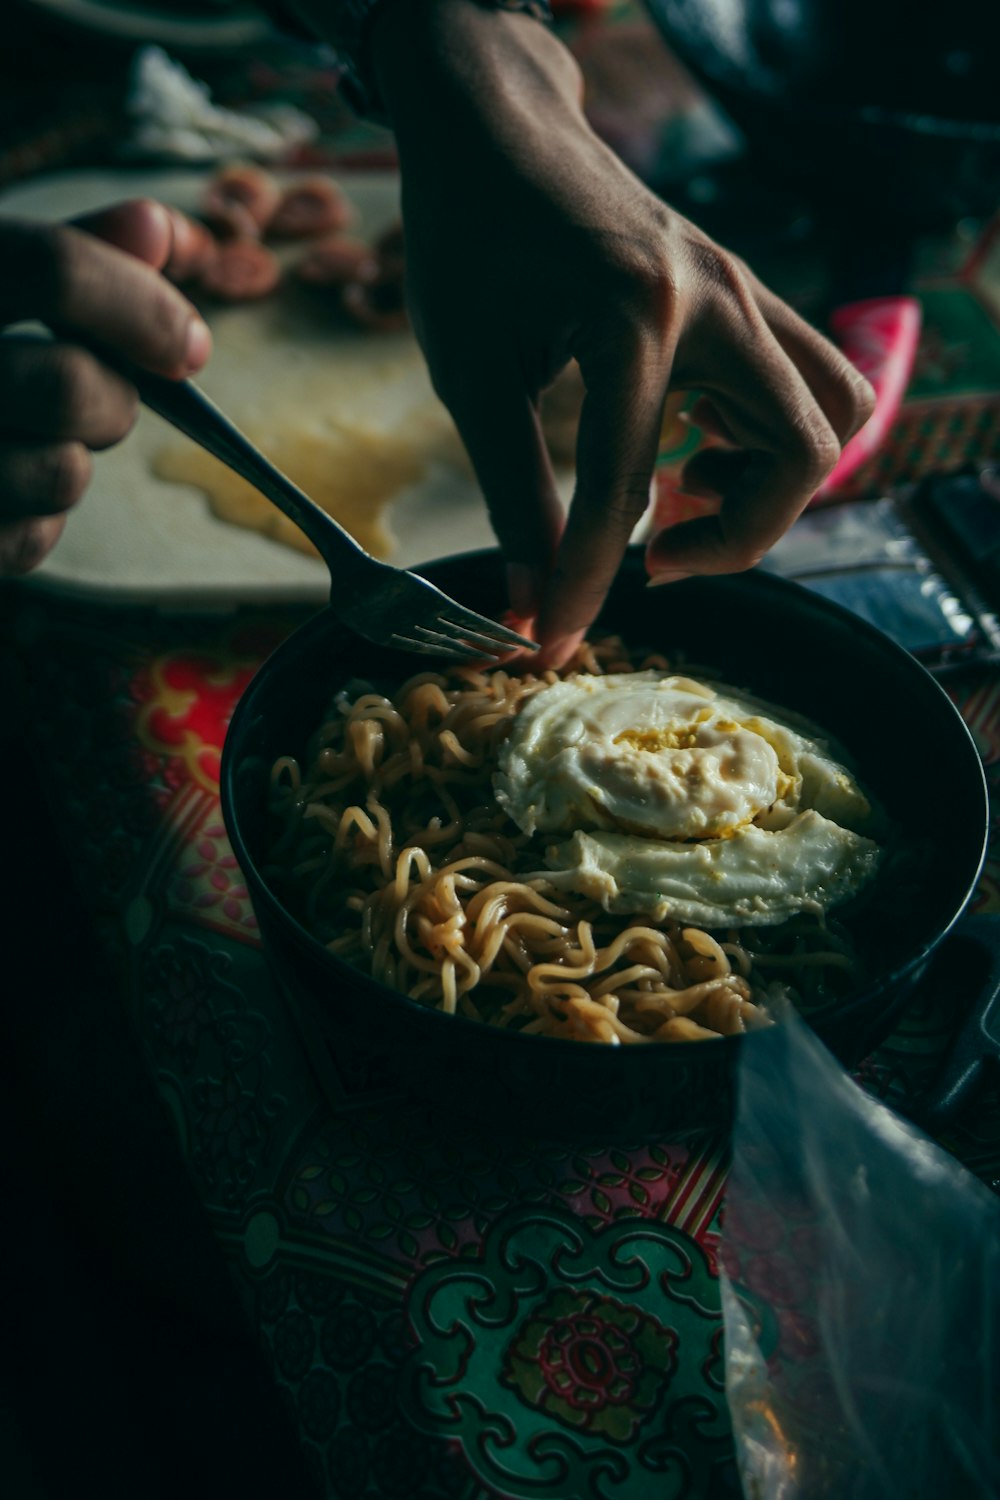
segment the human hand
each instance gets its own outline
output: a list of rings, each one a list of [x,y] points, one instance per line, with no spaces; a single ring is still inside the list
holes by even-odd
[[[56,335],[50,344],[6,334],[0,340],[0,577],[29,572],[48,554],[63,530],[67,512],[85,491],[91,475],[91,453],[121,441],[134,423],[139,399],[132,385],[83,345],[105,347],[156,373],[178,379],[202,368],[212,345],[208,329],[192,305],[159,273],[182,274],[187,260],[199,250],[199,228],[181,215],[150,201],[137,199],[63,226],[0,219],[0,330],[27,318],[42,320]]]
[[[512,612],[535,623],[542,665],[562,665],[598,612],[635,525],[647,506],[667,391],[678,386],[705,393],[697,414],[717,443],[690,463],[683,486],[718,500],[718,513],[675,526],[649,542],[646,565],[654,583],[692,574],[739,571],[755,564],[799,514],[872,408],[871,390],[838,351],[755,278],[748,268],[648,191],[591,130],[582,112],[579,70],[562,44],[529,16],[484,9],[466,0],[415,0],[377,13],[371,53],[400,148],[410,314],[436,389],[455,419],[482,486],[507,563]],[[538,396],[573,356],[587,385],[578,439],[576,491],[565,526],[538,420]],[[314,0],[309,12],[320,21],[324,0]]]

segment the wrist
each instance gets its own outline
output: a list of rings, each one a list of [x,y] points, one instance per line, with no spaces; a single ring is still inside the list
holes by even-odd
[[[370,65],[386,111],[403,152],[412,136],[433,134],[436,126],[449,135],[459,120],[470,126],[482,120],[493,135],[510,108],[544,99],[547,111],[562,93],[575,102],[579,99],[579,71],[567,50],[540,20],[542,5],[537,14],[473,0],[382,0],[369,33]],[[510,0],[519,7],[531,0]]]

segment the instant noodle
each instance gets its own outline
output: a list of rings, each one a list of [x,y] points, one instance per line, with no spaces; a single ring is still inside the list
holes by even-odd
[[[495,801],[492,781],[500,748],[524,702],[558,678],[462,668],[414,675],[390,695],[363,685],[341,692],[302,763],[285,755],[273,765],[270,804],[276,832],[262,872],[295,916],[338,957],[358,966],[391,988],[438,1010],[533,1034],[612,1044],[708,1040],[767,1025],[766,1002],[776,989],[806,1006],[820,1005],[858,983],[858,963],[844,927],[819,913],[798,916],[776,928],[710,932],[673,920],[608,914],[596,900],[558,887],[542,873],[544,840],[523,833]],[[663,657],[629,653],[615,636],[582,650],[563,675],[668,668]]]

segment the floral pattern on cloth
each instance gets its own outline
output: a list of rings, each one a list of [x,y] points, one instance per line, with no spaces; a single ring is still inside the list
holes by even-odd
[[[438,1265],[417,1276],[410,1289],[409,1306],[416,1342],[405,1368],[405,1406],[415,1425],[430,1433],[453,1433],[484,1484],[506,1495],[529,1498],[543,1488],[556,1494],[596,1494],[640,1500],[670,1472],[687,1476],[682,1494],[708,1494],[715,1465],[731,1460],[730,1435],[722,1398],[721,1311],[715,1278],[698,1244],[664,1223],[622,1222],[594,1233],[565,1211],[519,1209],[494,1220],[476,1257]]]
[[[256,671],[259,660],[244,660],[228,653],[221,657],[183,651],[162,653],[154,658],[148,669],[148,689],[141,695],[146,699],[137,717],[135,732],[140,742],[150,753],[182,760],[189,781],[212,794],[218,791],[220,764],[224,738],[232,708]]]
[[[25,620],[21,652],[27,704],[53,800],[100,934],[119,974],[127,1011],[283,1399],[291,1410],[320,1495],[408,1500],[620,1500],[738,1495],[724,1397],[717,1258],[726,1169],[718,1142],[620,1147],[552,1145],[474,1128],[412,1100],[350,1048],[309,1056],[293,1015],[271,977],[223,828],[213,773],[232,708],[255,663],[301,618],[186,622],[50,607]],[[797,1266],[814,1226],[761,1220],[744,1239],[769,1305],[752,1310],[772,1359],[795,1364],[804,1411],[814,1382],[816,1331],[793,1307]],[[949,997],[926,997],[909,1011],[895,1035],[860,1071],[866,1085],[887,1098],[905,1098],[935,1065],[955,1028]],[[944,1142],[988,1182],[1000,1183],[1000,1108],[994,1091]],[[1000,683],[959,690],[982,750],[1000,767]],[[1000,907],[995,848],[978,894],[984,907]]]
[[[166,890],[166,900],[176,912],[198,912],[205,923],[250,939],[257,933],[257,923],[250,902],[247,888],[232,851],[221,817],[207,818],[198,830],[196,841],[186,847],[183,855],[177,862]]]
[[[519,1392],[525,1401],[570,1426],[597,1432],[614,1441],[628,1442],[656,1404],[675,1365],[676,1335],[656,1321],[613,1299],[558,1290],[520,1331],[516,1343],[508,1350],[504,1381]]]
[[[502,1378],[505,1384],[519,1393],[525,1403],[574,1428],[600,1433],[611,1441],[628,1442],[662,1397],[676,1365],[677,1335],[658,1321],[613,1298],[558,1288],[519,1329],[516,1339],[508,1349]]]

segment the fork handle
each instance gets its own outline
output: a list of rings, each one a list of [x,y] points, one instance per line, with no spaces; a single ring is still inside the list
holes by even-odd
[[[360,560],[367,562],[369,557],[346,530],[271,463],[202,390],[189,380],[173,381],[130,365],[126,370],[118,358],[117,367],[136,388],[143,403],[255,487],[303,531],[326,562],[334,579]]]
[[[329,567],[332,578],[343,580],[346,573],[360,561],[366,564],[372,560],[347,531],[272,464],[199,387],[189,380],[171,380],[145,370],[94,340],[84,340],[74,331],[72,340],[89,348],[95,356],[124,376],[136,389],[144,404],[255,487],[304,532]],[[45,336],[28,333],[15,338],[42,342]]]

